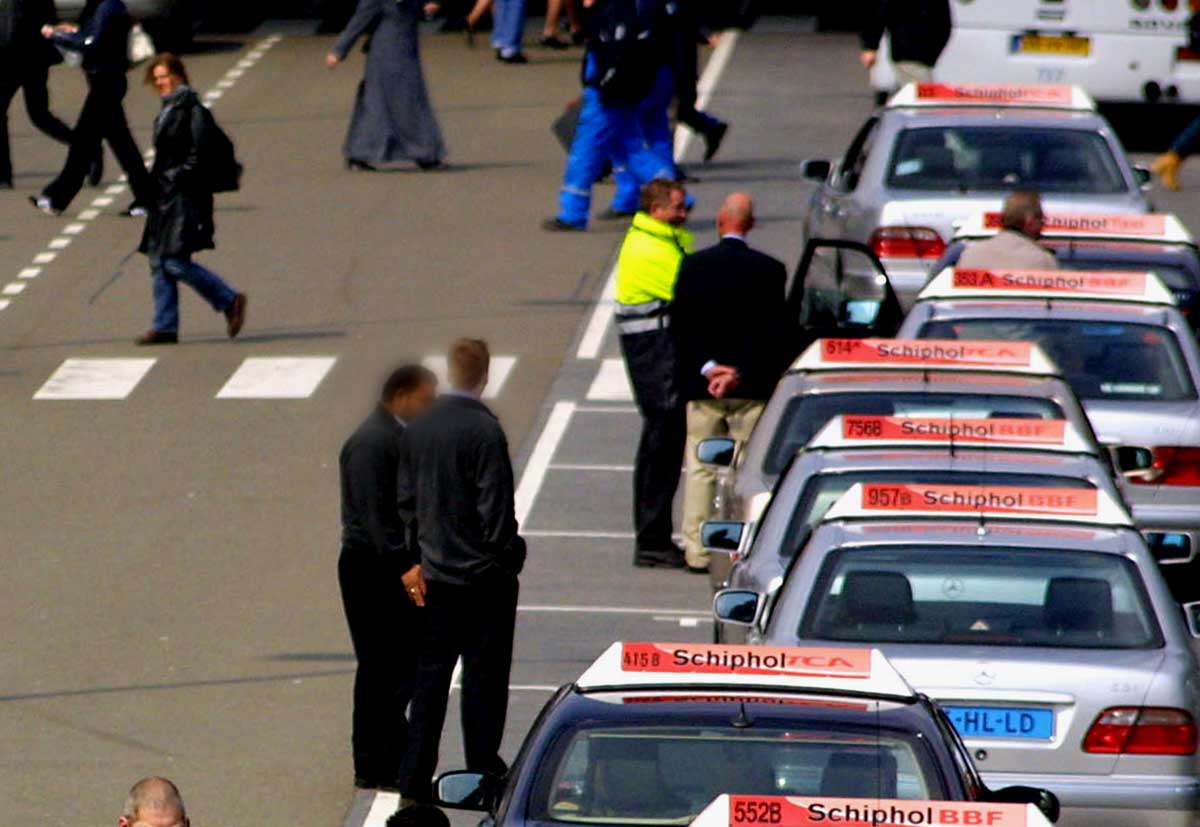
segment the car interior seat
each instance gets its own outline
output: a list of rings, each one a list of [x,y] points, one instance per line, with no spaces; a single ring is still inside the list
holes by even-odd
[[[892,753],[881,750],[861,751],[846,750],[833,753],[822,774],[820,793],[822,797],[893,799],[897,796],[897,779],[898,771],[897,760]]]

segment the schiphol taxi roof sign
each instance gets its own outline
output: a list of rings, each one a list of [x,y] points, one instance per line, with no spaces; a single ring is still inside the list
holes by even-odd
[[[798,358],[791,369],[799,371],[822,371],[852,369],[967,370],[1045,375],[1057,375],[1058,369],[1037,345],[1027,342],[919,339],[831,339],[817,339]]]
[[[907,84],[899,89],[888,102],[888,108],[937,107],[953,106],[1045,108],[1087,111],[1096,109],[1095,100],[1078,86],[1041,84],[1010,84],[925,82]]]
[[[1050,823],[1039,809],[1031,804],[999,803],[976,801],[937,801],[732,795],[724,794],[714,800],[693,820],[692,827],[842,827],[1050,827]]]
[[[867,694],[910,698],[915,692],[879,650],[861,648],[761,646],[677,643],[614,642],[575,683],[583,691],[612,690],[632,690],[645,687],[657,688],[730,687],[749,686],[776,691],[793,691]]]
[[[832,418],[808,444],[808,449],[830,449],[894,447],[933,447],[962,446],[1069,453],[1097,453],[1097,448],[1065,419],[911,417],[860,415],[840,415]]]
[[[1154,272],[997,269],[993,270],[946,268],[931,280],[919,294],[918,300],[977,298],[1056,299],[1123,302],[1172,305],[1176,302],[1174,296]]]
[[[824,520],[853,519],[888,519],[912,517],[986,518],[1079,523],[1112,527],[1131,527],[1133,522],[1127,511],[1106,492],[1092,488],[1068,488],[907,483],[855,483],[826,513]]]
[[[1042,236],[1048,238],[1069,238],[1126,241],[1148,241],[1166,243],[1194,243],[1194,237],[1176,215],[1168,213],[1118,214],[1050,213],[1045,216]],[[1000,212],[985,212],[970,217],[957,228],[955,238],[984,238],[997,234],[1002,228],[1002,217]]]

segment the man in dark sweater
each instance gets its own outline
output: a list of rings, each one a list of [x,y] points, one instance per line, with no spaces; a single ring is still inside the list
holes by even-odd
[[[861,35],[862,46],[861,61],[865,68],[870,69],[875,65],[882,35],[886,32],[889,37],[890,56],[895,73],[897,88],[909,82],[926,82],[932,79],[932,70],[949,39],[953,27],[949,0],[871,0]]]
[[[411,697],[416,673],[420,619],[417,610],[423,600],[423,583],[417,550],[406,536],[406,525],[398,505],[397,486],[401,436],[407,424],[433,403],[437,379],[421,365],[408,365],[395,370],[385,381],[377,407],[344,444],[340,457],[343,539],[338,571],[345,612],[358,664],[355,680],[352,741],[356,786],[363,788],[394,788],[406,743],[405,709]]]
[[[426,624],[410,718],[410,740],[400,772],[401,809],[392,823],[420,822],[418,803],[428,805],[455,662],[462,657],[462,726],[467,768],[501,775],[508,769],[498,754],[505,725],[519,577],[527,551],[515,518],[513,473],[505,434],[497,418],[479,399],[488,381],[489,352],[485,342],[466,339],[455,342],[447,358],[450,389],[407,431],[401,444],[400,503],[414,513],[422,570],[426,584],[424,616]]]

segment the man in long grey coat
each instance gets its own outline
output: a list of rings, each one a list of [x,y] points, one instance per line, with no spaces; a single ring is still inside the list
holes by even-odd
[[[359,86],[354,110],[343,150],[348,168],[373,169],[375,165],[407,160],[414,161],[422,169],[433,169],[442,166],[446,152],[441,133],[428,96],[419,57],[418,24],[422,14],[437,13],[437,3],[420,4],[420,0],[360,0],[354,14],[325,60],[331,70],[344,60],[358,39],[367,33],[370,37],[364,78]]]

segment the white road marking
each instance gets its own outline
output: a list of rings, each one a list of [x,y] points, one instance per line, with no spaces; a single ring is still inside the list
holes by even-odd
[[[624,473],[631,472],[635,469],[633,465],[602,464],[574,463],[554,463],[549,466],[549,470],[562,471],[591,472],[617,472]]]
[[[64,227],[62,231],[64,235],[76,235],[82,232],[86,228],[86,224],[78,222],[72,223]]]
[[[220,399],[304,399],[310,397],[336,362],[336,357],[247,357],[215,396]]]
[[[106,196],[101,196],[93,199],[92,204],[97,207],[103,207],[110,206],[114,202],[114,198]]]
[[[99,216],[100,214],[99,210],[89,208],[81,211],[78,216],[81,221],[88,221],[93,220]]]
[[[528,538],[590,539],[610,540],[628,540],[634,538],[634,533],[629,532],[586,531],[564,530],[521,530],[521,535]]]
[[[599,406],[579,405],[576,410],[577,413],[585,413],[638,415],[640,412],[636,406],[617,405],[613,406]]]
[[[515,510],[518,523],[523,524],[527,519],[542,485],[548,468],[574,414],[575,403],[571,401],[558,401],[554,405],[527,461],[515,493]]]
[[[223,96],[224,92],[220,89],[212,89],[208,91],[203,96],[205,100],[214,100],[218,99]]]
[[[10,306],[11,302],[10,300],[0,300],[0,310],[3,310]]]
[[[56,237],[48,243],[47,247],[52,250],[60,250],[64,249],[70,245],[73,239],[66,237]]]
[[[600,297],[594,306],[586,328],[578,346],[576,354],[577,359],[594,359],[598,357],[610,322],[615,314],[616,263],[614,262],[602,289]]]
[[[153,358],[115,358],[109,359],[69,358],[64,361],[55,372],[34,395],[35,400],[124,400],[134,390],[157,361]]]
[[[12,296],[20,294],[27,286],[27,284],[22,282],[12,282],[6,285],[5,285],[2,291],[4,295]]]
[[[517,362],[518,357],[501,355],[491,357],[489,373],[489,382],[483,394],[483,399],[495,399],[500,395],[507,380]],[[447,381],[447,364],[445,356],[430,356],[423,359],[424,366],[436,374],[441,384],[445,385]]]
[[[597,372],[587,392],[586,398],[591,401],[632,401],[634,397],[624,362],[622,358],[609,358],[601,361],[598,367]]]
[[[463,666],[462,658],[460,657],[456,660],[451,677],[451,690],[460,689]]]
[[[732,56],[739,34],[735,29],[723,32],[720,39],[697,82],[697,92],[696,109],[703,110],[708,107],[717,84]],[[685,157],[695,134],[689,129],[681,125],[676,128],[674,139],[674,155],[677,161],[682,161]]]
[[[217,81],[217,87],[221,89],[229,89],[235,85],[235,79],[225,78]]]
[[[694,609],[652,608],[612,606],[565,605],[518,605],[518,612],[535,613],[597,614],[622,614],[681,617],[696,616],[702,614]]]
[[[18,271],[18,278],[27,279],[36,278],[42,271],[40,267],[28,267]]]
[[[387,820],[398,808],[400,797],[398,793],[390,792],[376,792],[370,808],[363,822],[361,827],[385,827]]]
[[[123,184],[114,184],[107,187],[104,192],[109,195],[117,195],[125,192],[126,188]]]
[[[53,252],[44,252],[37,254],[33,259],[34,264],[46,264],[54,261],[57,256],[57,254]]]

